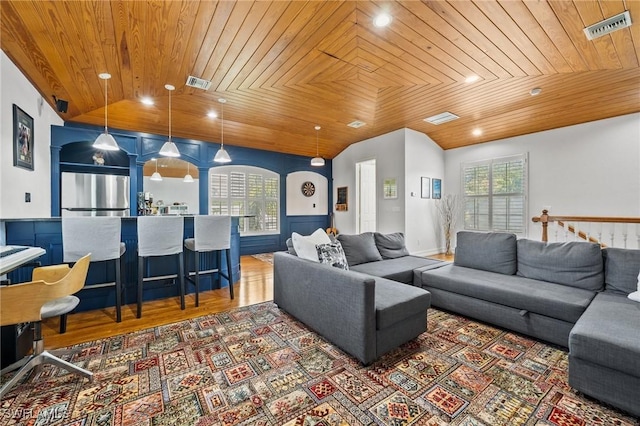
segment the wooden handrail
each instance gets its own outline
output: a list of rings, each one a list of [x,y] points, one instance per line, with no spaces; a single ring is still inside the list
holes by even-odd
[[[640,217],[606,217],[584,216],[551,216],[548,214],[548,210],[544,209],[541,216],[533,217],[532,220],[535,223],[539,222],[542,223],[542,241],[547,242],[548,240],[548,222],[557,222],[560,226],[564,226],[564,222],[584,222],[607,223],[623,223],[640,224]],[[583,232],[579,232],[578,236],[586,240],[586,234]],[[569,225],[569,231],[575,234],[575,228]],[[599,243],[601,242],[589,237],[590,241]]]

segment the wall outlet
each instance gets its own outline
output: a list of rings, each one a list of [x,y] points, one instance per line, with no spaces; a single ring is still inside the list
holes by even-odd
[[[27,192],[25,194],[25,201],[26,203],[30,203],[31,201],[31,193]]]

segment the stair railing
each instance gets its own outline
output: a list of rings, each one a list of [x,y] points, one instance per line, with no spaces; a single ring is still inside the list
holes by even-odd
[[[555,241],[560,241],[558,234],[562,229],[564,241],[569,241],[572,236],[574,241],[579,239],[600,244],[603,248],[607,246],[603,239],[603,235],[609,238],[609,246],[614,246],[618,241],[617,237],[618,233],[621,235],[623,248],[628,248],[629,236],[635,235],[636,243],[636,248],[640,248],[640,217],[606,217],[584,216],[569,216],[549,215],[548,210],[544,209],[541,216],[532,217],[533,223],[541,223],[542,227],[542,241],[549,242],[549,222],[554,224],[552,229]]]

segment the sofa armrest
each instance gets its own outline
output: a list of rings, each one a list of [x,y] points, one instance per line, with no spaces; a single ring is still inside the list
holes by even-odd
[[[352,271],[347,271],[299,258],[283,252],[274,253],[274,302],[281,308],[348,353],[359,359],[362,363],[367,364],[376,359],[376,322],[375,299],[375,280],[371,277]]]

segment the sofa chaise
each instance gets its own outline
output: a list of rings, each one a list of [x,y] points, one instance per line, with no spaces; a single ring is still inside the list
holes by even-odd
[[[403,234],[376,235],[370,232],[357,235],[339,235],[338,239],[345,254],[349,270],[344,270],[297,256],[288,241],[289,252],[279,252],[274,254],[274,302],[281,308],[366,365],[374,361],[386,353],[426,331],[427,310],[431,304],[429,291],[413,286],[414,269],[442,266],[443,262],[411,256],[405,251]],[[378,269],[377,263],[385,266]]]

